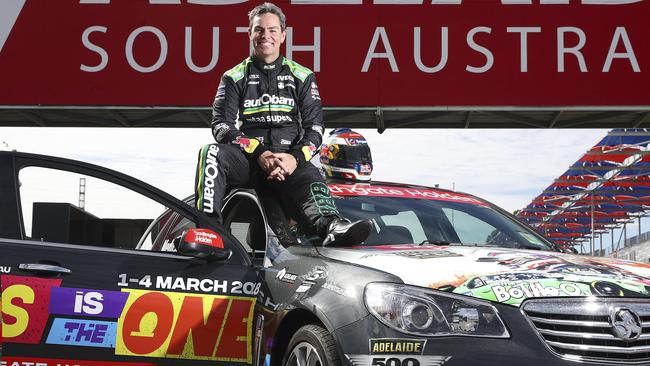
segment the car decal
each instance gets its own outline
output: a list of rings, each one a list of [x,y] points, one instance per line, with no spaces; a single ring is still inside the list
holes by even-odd
[[[49,313],[61,315],[85,315],[95,317],[117,319],[121,314],[128,297],[128,293],[117,291],[98,290],[75,288],[60,287],[56,288],[52,288],[49,306]]]
[[[469,195],[459,193],[433,189],[409,188],[370,185],[364,184],[346,185],[348,184],[329,184],[331,194],[335,196],[369,196],[378,197],[401,198],[411,198],[442,201],[461,202],[477,205],[487,205],[487,203]]]
[[[2,275],[0,279],[2,286],[2,342],[9,343],[39,344],[43,335],[49,315],[48,308],[51,288],[61,285],[61,279],[44,279],[24,276]]]
[[[354,366],[441,366],[451,359],[451,356],[435,355],[430,356],[414,355],[389,354],[383,355],[369,355],[358,354],[354,355],[345,355]]]
[[[133,362],[100,361],[90,360],[66,359],[38,358],[30,357],[15,357],[2,355],[2,366],[60,366],[64,365],[77,366],[157,366],[153,363]]]
[[[326,257],[378,269],[396,275],[406,284],[453,292],[482,299],[519,306],[525,299],[534,297],[609,296],[650,297],[650,264],[625,261],[609,258],[596,258],[553,252],[477,247],[418,245],[402,245],[352,249],[324,248],[318,250]]]
[[[426,345],[426,339],[403,339],[382,338],[378,339],[369,339],[369,350],[370,354],[422,354]]]
[[[115,343],[117,328],[117,322],[112,322],[91,320],[55,318],[46,341],[47,344],[53,344],[75,346],[81,346],[111,348],[115,348]]]
[[[252,321],[255,298],[150,291],[131,289],[123,289],[129,296],[124,312],[118,320],[118,327],[115,354],[121,355],[240,362],[251,362]]]

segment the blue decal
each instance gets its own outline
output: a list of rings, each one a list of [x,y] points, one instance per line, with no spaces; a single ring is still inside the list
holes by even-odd
[[[117,323],[104,321],[56,318],[53,323],[46,341],[47,344],[99,347],[110,348],[115,348],[115,344],[117,329]]]
[[[56,287],[51,290],[49,309],[50,314],[65,315],[83,315],[95,317],[118,319],[121,314],[128,297],[128,293],[118,291],[98,290],[78,288]]]

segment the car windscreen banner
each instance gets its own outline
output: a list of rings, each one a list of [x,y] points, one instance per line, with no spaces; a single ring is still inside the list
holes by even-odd
[[[276,0],[287,15],[287,38],[282,53],[316,72],[325,106],[581,106],[650,106],[650,93],[644,92],[650,83],[650,30],[647,26],[650,0]],[[74,0],[47,1],[3,0],[0,4],[0,105],[161,106],[210,106],[221,74],[249,55],[247,12],[259,3],[245,0]]]
[[[476,205],[486,206],[486,202],[480,200],[474,197],[465,194],[432,189],[420,188],[409,188],[397,187],[360,184],[329,184],[328,186],[333,196],[344,197],[357,197],[361,196],[378,197],[406,198],[467,203]]]

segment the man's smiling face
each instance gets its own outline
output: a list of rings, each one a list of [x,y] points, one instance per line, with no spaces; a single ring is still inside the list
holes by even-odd
[[[249,36],[254,48],[254,55],[268,63],[273,62],[280,54],[280,45],[285,41],[286,32],[281,29],[280,21],[277,15],[270,13],[265,13],[254,17],[251,26],[249,33]]]

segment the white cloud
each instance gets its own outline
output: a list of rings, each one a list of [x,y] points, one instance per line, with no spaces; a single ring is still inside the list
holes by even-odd
[[[582,129],[578,130],[553,130],[531,129],[527,130],[429,129],[388,129],[382,135],[373,130],[356,130],[365,136],[371,147],[374,163],[373,179],[432,186],[438,184],[443,188],[453,188],[480,196],[510,211],[524,207],[528,203],[593,145],[606,135],[607,130]],[[141,129],[97,128],[16,128],[2,127],[0,131],[0,140],[5,141],[12,149],[71,158],[102,165],[136,177],[181,198],[192,193],[197,152],[202,145],[213,142],[209,129],[174,129],[152,128]]]

